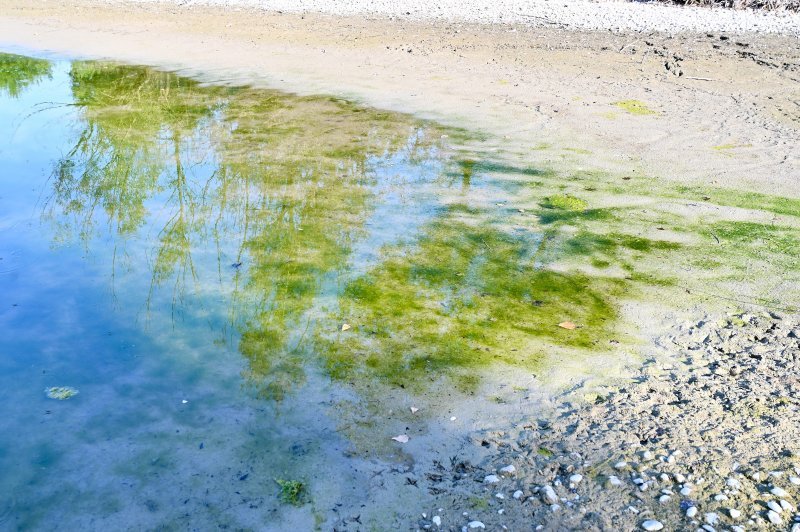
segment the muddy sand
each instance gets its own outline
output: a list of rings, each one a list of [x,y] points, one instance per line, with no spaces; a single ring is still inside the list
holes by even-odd
[[[391,513],[346,507],[329,524],[336,529],[602,529],[714,529],[791,528],[800,485],[795,365],[798,354],[796,240],[761,238],[758,249],[738,231],[709,230],[708,216],[734,223],[780,223],[796,230],[800,144],[800,48],[795,37],[775,35],[588,31],[565,27],[391,19],[162,4],[130,5],[74,1],[36,3],[8,0],[0,4],[0,43],[5,50],[26,50],[151,65],[209,81],[269,87],[301,94],[334,94],[374,107],[404,112],[485,135],[481,150],[520,166],[611,176],[613,187],[643,187],[634,194],[645,198],[650,188],[685,191],[668,209],[671,216],[692,221],[707,241],[706,258],[720,259],[708,268],[742,267],[743,275],[690,283],[704,271],[700,259],[668,266],[681,280],[669,295],[626,304],[621,311],[640,342],[635,349],[594,378],[591,369],[552,370],[535,385],[536,411],[505,388],[492,415],[464,427],[459,440],[442,451],[417,449],[419,456],[378,476],[367,503],[377,507],[393,498],[391,493],[378,494],[383,486],[412,486],[403,509]],[[584,188],[596,203],[611,201],[593,184]],[[646,237],[665,229],[655,226],[630,229]],[[522,213],[536,203],[519,199],[512,207]],[[736,199],[722,199],[722,191],[737,191]],[[755,206],[746,204],[753,197],[772,207]],[[642,211],[665,207],[643,201]]]

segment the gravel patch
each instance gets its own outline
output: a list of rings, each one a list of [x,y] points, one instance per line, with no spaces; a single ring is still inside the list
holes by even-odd
[[[348,16],[362,15],[420,20],[456,21],[468,23],[542,25],[592,30],[607,30],[617,32],[720,32],[741,33],[754,32],[800,36],[800,13],[730,9],[713,7],[683,6],[656,3],[571,0],[440,0],[433,2],[424,0],[171,0],[182,6],[202,5],[235,8],[243,7],[295,13],[309,12]],[[165,0],[132,0],[142,3],[160,2]],[[120,0],[108,0],[114,4]]]
[[[797,375],[800,358],[800,323],[794,318],[743,314],[720,321],[706,320],[682,327],[675,334],[659,339],[660,345],[674,355],[674,365],[649,364],[632,383],[600,397],[592,404],[565,405],[557,415],[543,417],[509,430],[476,433],[473,445],[487,450],[486,458],[478,465],[455,459],[427,475],[429,492],[436,495],[440,518],[457,530],[469,520],[480,519],[489,529],[580,530],[655,530],[668,529],[739,530],[761,528],[800,531],[800,401],[800,380]],[[489,486],[482,481],[491,474],[498,480]],[[432,524],[423,518],[417,525],[423,528]]]

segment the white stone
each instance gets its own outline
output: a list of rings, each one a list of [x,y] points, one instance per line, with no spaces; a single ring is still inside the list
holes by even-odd
[[[788,496],[788,492],[782,488],[776,486],[771,489],[769,492],[778,497],[786,497]]]
[[[663,495],[659,497],[659,502],[661,503],[665,503],[670,501],[671,497],[668,495]]]
[[[552,504],[550,507],[551,512],[556,512],[561,509],[561,505],[557,504]]]
[[[648,451],[644,451],[642,454],[642,458],[645,460],[651,460],[653,459],[653,455],[652,452]]]
[[[617,462],[614,466],[614,468],[620,470],[626,468],[628,464],[624,461],[619,461],[621,462]]]
[[[495,496],[497,498],[502,500],[506,497],[501,493],[496,493]]]
[[[437,515],[432,518],[432,522],[438,527],[441,527],[441,517]]]
[[[614,486],[618,486],[623,485],[623,481],[616,476],[610,476],[608,480],[610,484]]]
[[[685,476],[681,474],[675,474],[675,476],[674,477],[676,482],[680,484],[684,483],[686,480]]]
[[[788,501],[781,499],[779,503],[782,509],[791,512],[795,510],[795,508]]]
[[[719,520],[720,519],[718,514],[713,512],[709,512],[704,515],[705,522],[713,526],[714,525],[718,524]]]
[[[728,498],[726,495],[722,494],[717,494],[713,497],[715,501],[719,502],[727,500]]]
[[[521,490],[517,490],[512,495],[514,499],[519,499],[522,497],[523,493]]]
[[[794,485],[800,485],[800,477],[793,476],[789,478],[790,483]]]
[[[496,475],[486,475],[484,479],[484,483],[491,484],[499,483],[500,481],[499,477]]]
[[[684,496],[687,496],[691,494],[692,490],[692,488],[688,486],[685,486],[680,490],[680,494]]]
[[[480,528],[481,529],[485,529],[485,524],[480,521],[475,520],[477,521],[472,521],[468,523],[468,527],[471,529],[476,529]]]
[[[729,514],[732,519],[737,519],[741,516],[741,512],[737,509],[731,507],[728,511]]]
[[[783,521],[779,514],[772,510],[767,511],[767,517],[769,521],[773,524],[778,525],[783,523]]]
[[[569,477],[569,481],[574,484],[577,484],[581,482],[583,478],[584,477],[580,474],[575,474]]]
[[[502,474],[512,475],[514,474],[516,470],[514,465],[509,465],[500,469],[499,472]]]
[[[767,504],[768,508],[773,511],[779,514],[783,512],[783,509],[779,504],[774,501],[768,501]]]
[[[654,520],[647,520],[642,523],[642,528],[647,531],[658,531],[663,529],[663,525],[661,522]]]
[[[693,506],[688,508],[686,512],[686,516],[690,518],[694,518],[697,514],[698,513],[698,509]]]
[[[731,477],[729,477],[726,481],[727,486],[737,490],[740,488],[741,484],[739,480],[735,478]]]
[[[551,486],[547,485],[541,489],[541,493],[543,501],[547,504],[553,504],[558,502],[558,498],[554,490]]]
[[[745,528],[741,526],[736,525],[732,525],[734,526],[731,526],[731,531],[734,532],[745,532]]]

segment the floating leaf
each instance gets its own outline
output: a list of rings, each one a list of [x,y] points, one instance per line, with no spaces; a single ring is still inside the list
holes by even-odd
[[[566,321],[558,324],[559,327],[569,330],[573,330],[577,328],[576,324],[570,321]]]
[[[404,434],[403,434],[396,436],[391,438],[391,439],[400,443],[407,443],[409,440],[409,436]]]

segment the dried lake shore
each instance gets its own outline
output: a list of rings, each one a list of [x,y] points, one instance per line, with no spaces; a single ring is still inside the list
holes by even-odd
[[[615,176],[617,188],[646,177],[666,189],[694,190],[671,206],[672,214],[706,228],[706,214],[750,224],[759,209],[759,222],[797,227],[796,203],[769,208],[719,198],[703,190],[735,190],[745,198],[780,198],[797,203],[800,171],[800,23],[797,15],[728,14],[712,10],[698,19],[693,12],[661,6],[608,3],[624,13],[604,21],[586,14],[607,4],[570,2],[564,12],[552,8],[536,22],[476,10],[474,17],[452,17],[460,3],[443,3],[428,16],[420,16],[424,2],[396,11],[403,3],[330,3],[338,9],[321,9],[317,3],[146,3],[6,0],[0,3],[0,43],[5,48],[153,65],[210,81],[271,87],[302,94],[333,94],[375,107],[410,113],[484,135],[480,149],[525,167]],[[786,278],[758,262],[775,263],[769,254],[721,259],[742,262],[745,276],[679,290],[685,299],[647,301],[620,311],[638,333],[637,353],[619,371],[587,386],[585,376],[562,375],[554,369],[541,412],[499,412],[463,427],[456,446],[424,451],[416,464],[391,468],[389,485],[418,490],[402,510],[389,515],[356,508],[343,509],[332,528],[340,531],[376,528],[529,530],[754,529],[796,530],[796,506],[800,501],[800,420],[797,401],[798,325],[795,239],[781,241]],[[630,229],[640,238],[668,232],[680,240],[683,233],[655,226]],[[709,242],[725,240],[724,233],[701,230]],[[392,498],[391,491],[368,500],[376,506]],[[673,268],[686,278],[695,274],[684,264]],[[657,10],[656,23],[635,15]],[[642,199],[640,211],[656,208]],[[513,205],[521,214],[532,205]]]

